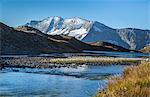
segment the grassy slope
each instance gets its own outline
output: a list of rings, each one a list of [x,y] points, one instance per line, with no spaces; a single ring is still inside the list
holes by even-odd
[[[141,65],[134,67],[127,68],[124,72],[123,76],[119,78],[113,78],[109,83],[107,88],[96,95],[96,97],[150,97],[150,62],[142,62]]]
[[[34,32],[35,30],[34,28],[32,33],[32,31],[26,32],[19,30],[17,30],[6,25],[0,22],[0,48],[1,46],[0,54],[36,54],[43,53],[60,52],[76,52],[80,51],[78,49],[74,49],[72,46],[68,45],[68,43],[61,41],[56,41],[51,38],[50,38],[45,35],[41,33],[43,32],[38,31]]]
[[[144,47],[141,51],[144,53],[150,53],[150,46],[146,46],[148,47]]]

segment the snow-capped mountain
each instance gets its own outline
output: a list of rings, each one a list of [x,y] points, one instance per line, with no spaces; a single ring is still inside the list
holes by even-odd
[[[82,40],[88,33],[92,25],[92,22],[87,20],[76,17],[68,19],[64,19],[60,17],[49,17],[40,21],[31,21],[31,22],[26,24],[25,26],[28,26],[36,28],[45,33],[52,35],[61,35],[61,34],[65,35],[72,36],[80,40]]]
[[[85,42],[89,42],[104,41],[112,43],[126,48],[139,50],[146,46],[150,45],[150,30],[144,30],[132,28],[116,29],[111,28],[103,24],[96,21],[91,21],[77,17],[66,19],[64,19],[60,17],[49,17],[39,21],[32,21],[24,25],[27,26],[28,26],[36,28],[45,33],[52,35],[65,35],[72,36],[76,38]]]
[[[137,52],[135,51],[126,49],[120,46],[119,46],[105,42],[99,42],[88,44],[90,43],[85,43],[73,37],[61,35],[48,35],[43,33],[39,30],[32,27],[25,26],[21,26],[16,28],[10,27],[5,24],[0,22],[0,36],[1,34],[0,40],[1,44],[0,42],[1,51],[0,49],[0,55],[11,54],[38,54],[43,53],[41,54],[48,53],[59,53],[66,52],[64,53],[73,52],[94,51],[110,51],[127,52]]]

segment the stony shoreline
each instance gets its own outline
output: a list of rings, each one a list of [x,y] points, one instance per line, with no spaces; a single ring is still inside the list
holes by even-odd
[[[117,58],[105,57],[107,58],[103,57],[76,57],[60,58],[44,57],[0,57],[0,68],[8,67],[12,67],[27,68],[25,67],[30,68],[53,68],[68,67],[75,68],[79,67],[83,65],[135,65],[139,64],[142,60],[146,60],[145,59],[137,58]]]

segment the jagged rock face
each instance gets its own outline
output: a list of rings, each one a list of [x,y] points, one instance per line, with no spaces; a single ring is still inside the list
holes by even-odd
[[[95,22],[82,19],[77,17],[68,19],[64,19],[60,17],[49,17],[40,21],[32,21],[26,24],[26,26],[28,26],[33,27],[38,29],[44,33],[46,33],[50,35],[65,35],[72,36],[76,38],[85,42],[90,42],[103,41],[112,43],[129,49],[138,50],[143,48],[146,46],[150,45],[150,30],[144,30],[132,28],[118,29],[114,29],[107,26],[103,24],[96,21]]]
[[[127,43],[123,41],[122,40],[118,33],[116,33],[116,29],[113,29],[106,26],[98,22],[94,22],[93,26],[92,27],[87,35],[87,37],[86,35],[83,39],[83,41],[88,42],[92,42],[103,41],[112,43],[126,48],[130,48],[129,47]]]
[[[143,30],[131,28],[127,28],[125,29],[120,29],[116,30],[116,31],[124,42],[125,42],[129,45],[130,49],[136,49],[140,50],[140,49],[145,47],[146,46],[150,45],[150,30]]]

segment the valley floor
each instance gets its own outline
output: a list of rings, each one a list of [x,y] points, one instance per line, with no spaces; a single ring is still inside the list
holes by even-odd
[[[21,68],[44,68],[44,71],[47,67],[48,69],[55,68],[59,68],[63,67],[72,68],[77,68],[81,66],[91,65],[95,66],[96,65],[100,66],[103,65],[130,65],[130,67],[124,71],[123,76],[121,77],[112,78],[110,82],[109,83],[107,88],[97,93],[96,97],[148,97],[150,94],[150,70],[150,60],[147,58],[128,58],[114,57],[86,56],[77,56],[61,57],[57,57],[37,56],[0,56],[0,69],[2,69],[2,70],[8,67]]]
[[[0,66],[1,68],[6,67],[13,67],[26,68],[24,67],[33,68],[52,68],[69,67],[73,67],[75,68],[79,66],[86,65],[118,65],[116,64],[125,65],[133,65],[137,64],[141,61],[144,60],[148,60],[144,58],[122,58],[106,57],[94,57],[86,56],[66,57],[62,58],[46,57],[27,57],[23,56],[21,57],[0,57]]]

